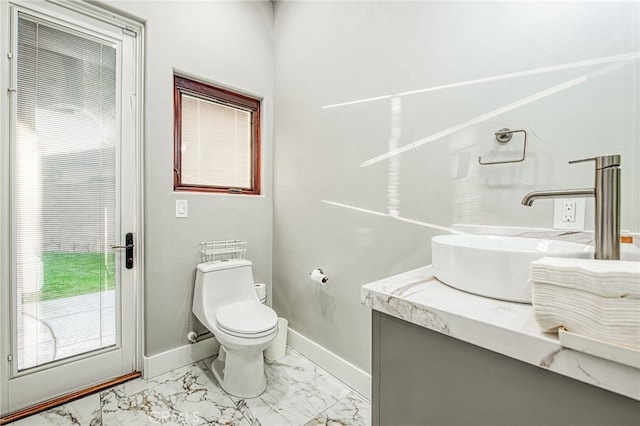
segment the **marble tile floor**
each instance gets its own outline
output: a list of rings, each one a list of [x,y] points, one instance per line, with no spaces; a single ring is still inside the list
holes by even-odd
[[[259,397],[248,399],[234,398],[223,391],[209,370],[211,358],[172,371],[151,379],[137,379],[12,423],[13,426],[54,426],[70,425],[93,426],[148,425],[156,424],[171,425],[308,426],[330,425],[361,426],[371,425],[371,410],[370,403],[329,374],[294,351],[288,349],[286,356],[279,360],[266,362],[267,390]]]

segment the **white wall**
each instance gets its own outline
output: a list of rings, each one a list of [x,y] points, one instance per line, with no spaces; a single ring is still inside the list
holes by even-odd
[[[247,257],[254,262],[254,276],[257,281],[271,283],[272,267],[272,166],[273,62],[272,4],[266,1],[248,2],[118,1],[108,5],[145,22],[145,159],[145,356],[151,356],[187,344],[186,335],[191,329],[203,330],[191,313],[195,267],[198,262],[198,243],[202,241],[237,239],[248,241]],[[253,196],[173,192],[173,70],[263,98],[262,150],[263,196]],[[175,199],[187,199],[189,218],[175,219]]]
[[[639,195],[638,60],[563,66],[638,51],[638,2],[531,2],[275,2],[275,74],[276,110],[274,125],[274,307],[295,330],[365,370],[370,368],[370,312],[359,303],[360,286],[368,281],[430,263],[429,239],[454,223],[552,227],[553,201],[538,201],[531,207],[520,206],[522,196],[533,189],[578,188],[593,185],[593,164],[568,165],[566,161],[606,154],[623,154],[623,229],[639,230]],[[484,160],[518,158],[522,145],[519,136],[500,150],[492,133],[503,127],[528,130],[530,138],[527,160],[518,164],[478,166],[479,154]],[[339,103],[463,82],[468,84],[399,97],[394,111],[389,97],[362,103],[326,108]],[[363,167],[363,163],[389,151],[392,128],[399,134],[398,146],[410,148],[399,156]],[[331,276],[327,287],[309,282],[308,273],[319,265]],[[587,227],[593,228],[593,202],[588,200]],[[499,75],[507,76],[490,81],[473,81]],[[410,146],[436,134],[431,142]],[[399,217],[385,216],[391,206]],[[527,76],[508,76],[530,71]]]

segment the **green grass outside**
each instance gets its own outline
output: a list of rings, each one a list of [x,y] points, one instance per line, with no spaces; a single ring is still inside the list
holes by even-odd
[[[107,266],[105,266],[105,255],[101,253],[79,253],[45,252],[43,256],[44,281],[39,300],[49,300],[86,294],[115,288],[114,263],[114,253],[107,254],[106,260]]]

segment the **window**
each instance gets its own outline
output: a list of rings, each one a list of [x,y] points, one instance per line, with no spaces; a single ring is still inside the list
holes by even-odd
[[[201,82],[174,75],[174,191],[220,192],[250,194],[260,194],[260,100]]]

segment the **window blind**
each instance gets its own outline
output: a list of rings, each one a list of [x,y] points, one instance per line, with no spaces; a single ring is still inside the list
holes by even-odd
[[[247,111],[191,96],[182,94],[182,178],[184,183],[200,185],[209,185],[240,188],[249,188],[251,184],[251,114]]]
[[[116,45],[21,13],[18,20],[17,77],[17,104],[14,171],[15,181],[14,201],[15,223],[15,293],[18,308],[16,320],[19,370],[115,344],[115,276],[114,257],[110,247],[115,242],[117,227],[116,70]]]

